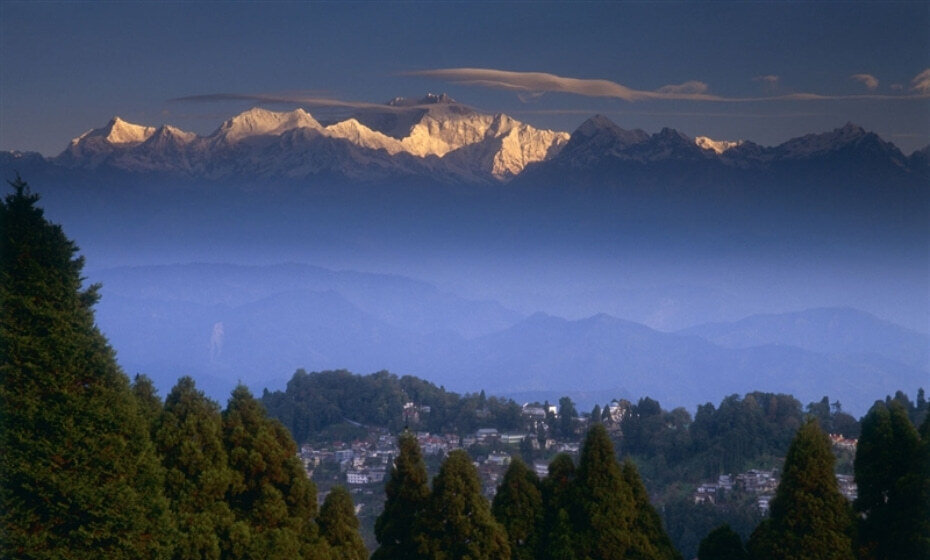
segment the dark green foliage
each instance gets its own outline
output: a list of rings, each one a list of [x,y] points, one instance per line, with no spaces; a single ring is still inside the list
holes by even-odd
[[[900,390],[896,391],[894,397],[886,396],[885,402],[886,406],[890,407],[894,401],[902,406],[911,422],[916,426],[921,425],[930,410],[930,404],[927,400],[923,388],[919,388],[917,394],[917,402],[911,401],[906,393]]]
[[[624,479],[621,468],[615,456],[612,444],[603,425],[597,424],[589,430],[581,453],[576,481],[580,506],[579,516],[576,520],[576,541],[580,557],[595,560],[621,558],[632,552],[647,548],[640,535],[633,531],[636,514],[633,492]]]
[[[626,460],[621,467],[624,480],[631,490],[633,495],[635,511],[634,521],[632,530],[643,536],[643,540],[633,541],[648,547],[643,550],[631,550],[632,556],[638,558],[651,558],[671,560],[680,560],[681,556],[674,547],[663,527],[662,520],[651,504],[646,490],[632,461]]]
[[[716,410],[711,403],[699,406],[690,430],[691,440],[692,460],[701,463],[704,477],[715,477],[720,474],[738,472],[745,469],[750,462],[761,457],[782,455],[788,447],[796,431],[804,423],[800,402],[788,395],[755,392],[747,394],[742,400],[736,395],[727,396]]]
[[[547,477],[541,481],[543,508],[543,527],[540,533],[540,547],[539,557],[554,560],[566,560],[575,558],[574,537],[574,524],[572,519],[580,517],[579,504],[576,498],[577,490],[575,483],[575,466],[570,456],[563,453],[556,456],[549,465]]]
[[[360,423],[387,427],[394,432],[400,432],[406,427],[438,433],[449,431],[468,433],[482,427],[493,427],[503,431],[521,427],[521,407],[511,400],[492,397],[482,398],[480,394],[459,395],[412,376],[399,377],[384,371],[365,376],[355,375],[346,371],[329,371],[314,373],[298,370],[289,382],[285,391],[265,392],[261,400],[271,416],[278,419],[289,428],[297,442],[304,442],[316,437],[328,427],[342,423],[347,419]],[[408,402],[430,407],[429,413],[405,414],[404,405]]]
[[[233,480],[227,495],[235,520],[230,530],[230,558],[323,558],[328,557],[327,545],[320,538],[313,520],[317,515],[316,487],[306,476],[296,454],[296,446],[286,429],[276,420],[269,419],[260,403],[254,399],[246,387],[240,385],[234,391],[223,416],[223,433],[229,464],[233,472]]]
[[[563,438],[572,438],[574,435],[574,421],[577,416],[577,411],[573,402],[569,397],[560,397],[559,402],[558,431]]]
[[[328,494],[320,510],[319,521],[320,532],[330,546],[330,552],[332,560],[364,560],[368,559],[368,553],[359,533],[359,523],[354,510],[354,505],[348,491],[342,486],[336,486]]]
[[[386,500],[383,511],[376,520],[375,533],[379,546],[372,556],[373,560],[412,560],[420,557],[417,552],[417,545],[414,541],[414,532],[417,519],[426,506],[429,497],[428,474],[416,439],[410,432],[405,432],[398,439],[400,452],[392,468],[385,488]]]
[[[757,504],[755,495],[751,494],[740,495],[728,494],[724,503],[716,505],[703,503],[695,504],[690,491],[665,501],[662,506],[664,522],[669,535],[678,550],[687,558],[695,558],[701,540],[715,528],[723,524],[727,524],[742,537],[748,538],[762,520]]]
[[[748,556],[739,535],[730,528],[730,526],[725,524],[711,531],[701,542],[698,551],[698,560],[748,560]]]
[[[481,486],[477,472],[466,452],[462,450],[454,450],[447,457],[434,481],[427,508],[418,521],[417,539],[420,552],[429,560],[504,560],[511,557],[505,530],[493,518],[487,501],[481,493]]]
[[[536,473],[528,468],[520,458],[514,457],[497,491],[492,504],[492,512],[495,518],[506,530],[511,551],[511,558],[515,560],[533,560],[536,556],[539,544],[538,531],[542,523],[542,498]]]
[[[917,458],[913,466],[911,475],[913,479],[910,486],[918,497],[919,507],[916,523],[916,530],[917,544],[915,548],[915,557],[924,560],[930,559],[930,415],[925,415],[919,431],[921,442]]]
[[[162,472],[149,436],[149,429],[124,373],[118,368],[110,346],[94,325],[92,306],[97,299],[97,286],[81,290],[82,258],[75,258],[77,249],[58,226],[48,223],[25,183],[18,178],[12,184],[15,190],[0,205],[0,451],[0,556],[7,558],[160,558],[169,555],[170,528],[162,485]]]
[[[858,549],[860,556],[883,560],[895,558],[919,558],[923,546],[920,540],[926,540],[926,533],[920,531],[927,527],[926,518],[921,515],[922,486],[930,475],[919,468],[921,445],[920,436],[908,417],[905,406],[899,399],[886,402],[876,402],[862,421],[862,432],[854,462],[858,492],[855,507],[861,518],[858,529]]]
[[[547,532],[546,539],[547,546],[539,552],[539,557],[551,560],[574,560],[578,557],[576,551],[573,527],[567,511],[563,508],[559,508],[556,512]]]
[[[749,543],[749,551],[757,560],[851,560],[853,556],[851,536],[852,528],[852,515],[846,500],[839,492],[834,472],[834,460],[828,439],[814,419],[801,427],[788,450],[780,483],[771,505],[771,517],[754,532]]]
[[[223,442],[222,420],[218,405],[196,389],[194,381],[189,377],[182,377],[168,395],[155,432],[155,442],[165,468],[165,488],[178,529],[175,559],[219,559],[228,540],[229,531],[233,521],[233,514],[225,500],[233,477],[227,463],[227,457]]]
[[[137,374],[134,379],[131,388],[132,392],[135,397],[143,418],[153,438],[156,425],[162,414],[164,404],[158,395],[153,383],[150,378],[143,374]]]

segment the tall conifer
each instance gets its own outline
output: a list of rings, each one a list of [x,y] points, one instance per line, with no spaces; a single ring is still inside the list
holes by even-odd
[[[639,537],[633,540],[633,549],[630,554],[637,558],[653,558],[657,560],[680,560],[681,556],[675,548],[665,530],[660,516],[650,502],[648,494],[635,465],[630,460],[626,460],[622,466],[623,477],[633,494],[635,513],[633,532]]]
[[[581,511],[581,518],[576,520],[576,534],[579,557],[594,560],[605,560],[624,557],[631,552],[640,548],[637,544],[639,537],[633,530],[636,513],[633,491],[624,479],[620,466],[614,454],[613,446],[603,425],[597,423],[589,430],[582,449],[576,480]]]
[[[506,560],[511,557],[505,530],[493,519],[487,499],[482,495],[478,473],[465,450],[455,450],[450,453],[433,482],[432,492],[425,512],[418,520],[417,540],[420,552],[431,560]]]
[[[750,539],[748,550],[756,560],[851,560],[853,556],[851,537],[852,529],[851,510],[844,497],[840,494],[834,472],[834,459],[828,439],[815,420],[810,420],[799,429],[788,451],[781,480],[771,506],[771,517],[759,526]]]
[[[222,421],[219,406],[198,390],[190,377],[181,377],[166,399],[163,413],[159,418],[155,435],[156,445],[165,467],[165,486],[178,531],[175,558],[180,560],[219,559],[228,540],[228,532],[233,520],[232,512],[225,501],[232,479],[222,438]]]
[[[25,182],[19,179],[11,183],[15,191],[0,202],[0,556],[7,558],[160,558],[169,553],[169,524],[160,468],[147,428],[126,376],[117,366],[113,352],[94,324],[92,305],[97,301],[97,286],[81,290],[83,259],[75,257],[77,249],[57,225],[48,223]]]
[[[536,473],[529,469],[519,457],[514,457],[504,476],[492,503],[492,512],[495,518],[506,530],[513,560],[532,560],[536,558],[538,547],[538,538],[542,523],[542,498]]]
[[[398,438],[399,454],[394,462],[385,488],[386,500],[383,511],[376,520],[375,535],[380,546],[372,556],[372,560],[414,560],[420,557],[413,537],[417,518],[425,508],[429,498],[428,475],[417,440],[413,434],[405,432]]]
[[[359,533],[359,523],[355,514],[353,501],[348,491],[342,486],[335,486],[327,496],[320,510],[319,525],[321,533],[328,543],[332,560],[367,560],[368,552]]]
[[[580,505],[576,499],[577,491],[575,484],[576,469],[571,457],[564,453],[560,453],[553,459],[548,468],[548,475],[541,483],[543,506],[543,517],[542,528],[540,532],[538,557],[547,560],[574,560],[576,556],[574,532],[575,521],[580,517]]]
[[[228,494],[228,500],[236,521],[230,529],[230,555],[234,558],[328,558],[328,546],[319,536],[314,520],[317,513],[316,491],[314,483],[308,479],[296,454],[296,445],[287,430],[278,422],[267,417],[264,409],[244,385],[240,385],[233,392],[223,416],[223,433],[229,464],[233,472],[233,481]]]
[[[880,560],[920,557],[921,530],[927,526],[920,514],[921,484],[919,472],[914,467],[920,459],[920,437],[900,402],[893,400],[887,404],[880,401],[876,402],[862,421],[862,430],[854,463],[858,492],[855,507],[860,516],[858,531],[858,549],[860,556]]]

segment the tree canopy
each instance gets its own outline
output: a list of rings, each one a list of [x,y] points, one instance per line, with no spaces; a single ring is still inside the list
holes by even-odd
[[[335,486],[330,491],[320,509],[319,524],[321,533],[329,545],[332,560],[367,560],[368,552],[359,534],[359,523],[355,513],[353,501],[348,491],[342,486]]]
[[[519,457],[514,457],[505,474],[492,503],[492,512],[495,518],[506,530],[513,560],[534,560],[537,556],[539,545],[539,532],[542,522],[542,498],[536,473],[528,468]]]
[[[771,516],[758,527],[750,539],[749,550],[753,557],[762,560],[803,560],[812,559],[835,560],[849,560],[853,559],[851,510],[845,498],[840,494],[834,472],[834,459],[828,439],[816,421],[811,419],[800,428],[789,449],[785,461],[782,477],[771,505]]]
[[[424,514],[420,517],[416,533],[420,553],[432,560],[504,560],[511,558],[505,530],[493,519],[487,499],[483,496],[477,472],[468,454],[461,449],[450,452],[433,482],[432,491]]]
[[[97,300],[97,285],[82,289],[82,259],[76,256],[78,250],[57,225],[49,224],[27,184],[18,178],[11,183],[14,190],[0,204],[0,450],[0,556],[11,558],[160,558],[170,553],[170,522],[162,485],[162,470],[149,436],[149,427],[130,388],[128,378],[116,364],[114,353],[94,324],[92,306]]]
[[[414,532],[420,515],[426,506],[429,496],[428,475],[417,440],[411,433],[405,432],[398,438],[399,454],[392,467],[385,487],[386,501],[382,513],[378,516],[375,526],[375,535],[380,546],[371,557],[375,560],[413,560],[420,557],[417,551],[417,544],[414,539]]]

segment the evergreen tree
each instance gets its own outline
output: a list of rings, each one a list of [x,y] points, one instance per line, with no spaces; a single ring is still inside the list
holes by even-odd
[[[158,395],[155,387],[150,378],[143,374],[137,374],[134,378],[131,388],[132,392],[135,397],[143,418],[153,438],[156,425],[162,415],[164,404]]]
[[[748,556],[742,543],[740,536],[726,524],[724,524],[710,532],[700,543],[698,551],[698,560],[748,560]]]
[[[220,559],[234,515],[225,500],[232,480],[232,472],[227,465],[227,457],[223,442],[222,421],[219,406],[197,389],[191,377],[181,377],[166,399],[164,411],[157,423],[155,442],[165,468],[165,487],[177,525],[178,533],[175,559]]]
[[[574,539],[574,533],[572,524],[566,509],[560,507],[555,514],[546,538],[547,546],[541,550],[538,557],[550,560],[576,560],[577,556]]]
[[[750,538],[749,550],[753,557],[759,560],[851,560],[853,556],[851,537],[852,523],[851,511],[844,497],[840,494],[834,472],[834,459],[828,439],[815,420],[810,420],[800,428],[788,450],[780,483],[772,502],[770,519],[760,525]]]
[[[542,521],[542,498],[536,473],[528,468],[520,458],[514,457],[504,476],[492,503],[492,512],[495,518],[506,530],[513,560],[534,560],[538,549],[538,534]]]
[[[926,414],[919,430],[921,441],[917,457],[913,464],[909,489],[916,494],[919,505],[916,515],[916,544],[914,548],[914,557],[923,560],[930,560],[930,414]]]
[[[355,514],[353,502],[349,493],[343,486],[335,486],[328,494],[320,510],[319,521],[320,532],[329,544],[332,560],[367,560],[368,552],[359,533],[359,522]]]
[[[414,538],[414,530],[417,518],[426,506],[429,497],[428,474],[415,435],[405,431],[398,439],[400,452],[392,468],[385,488],[386,500],[383,511],[375,522],[375,535],[380,546],[372,556],[372,560],[412,560],[420,558]]]
[[[493,518],[487,501],[481,493],[481,486],[477,471],[465,450],[454,450],[448,455],[434,481],[432,490],[426,510],[419,519],[416,537],[420,552],[431,560],[504,560],[510,558],[510,552],[505,531]]]
[[[858,491],[855,507],[861,518],[858,529],[858,549],[860,556],[882,560],[897,558],[919,558],[921,527],[927,526],[920,514],[921,507],[920,472],[913,467],[919,461],[920,436],[909,419],[905,407],[896,399],[886,403],[876,402],[863,420],[861,435],[854,464]]]
[[[574,419],[577,415],[577,411],[572,400],[568,396],[559,398],[559,408],[558,425],[561,436],[565,438],[571,438],[574,434]]]
[[[590,421],[593,423],[600,422],[602,414],[601,407],[597,404],[595,404],[591,412],[590,417]]]
[[[114,353],[94,324],[92,306],[97,300],[97,285],[81,290],[83,259],[75,257],[77,249],[57,225],[48,223],[25,182],[18,178],[11,183],[15,191],[0,202],[0,558],[160,558],[169,554],[170,528],[159,463],[145,422],[125,374],[117,366]]]
[[[650,558],[670,560],[680,560],[681,556],[674,547],[663,526],[662,520],[650,502],[648,494],[635,466],[631,461],[627,459],[622,466],[623,479],[632,491],[636,513],[633,526],[633,532],[639,537],[633,540],[633,549],[630,555],[637,558]],[[636,550],[636,546],[642,546],[643,550]]]
[[[317,513],[316,490],[314,483],[308,479],[296,454],[296,445],[287,431],[279,422],[268,418],[262,406],[243,385],[239,385],[233,392],[223,416],[224,442],[233,476],[227,500],[234,514],[235,522],[230,529],[229,548],[231,558],[328,558],[328,546],[319,536],[314,520]]]
[[[624,557],[633,551],[642,549],[640,538],[633,530],[636,514],[633,492],[624,479],[620,466],[614,454],[613,446],[603,425],[597,424],[589,430],[582,449],[576,480],[581,517],[575,520],[576,538],[580,557],[595,560],[605,560]]]
[[[556,456],[548,467],[548,475],[541,483],[543,506],[543,528],[540,535],[538,557],[550,560],[575,560],[574,527],[573,519],[578,519],[580,515],[575,484],[575,466],[569,454],[561,453]]]

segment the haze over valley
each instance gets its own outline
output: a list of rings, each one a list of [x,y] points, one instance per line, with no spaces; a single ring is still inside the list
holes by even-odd
[[[22,173],[41,193],[49,215],[80,239],[89,263],[88,280],[105,285],[97,319],[128,371],[148,373],[164,391],[181,375],[192,374],[219,400],[241,379],[257,389],[280,387],[297,368],[400,372],[418,375],[459,391],[485,390],[527,399],[572,394],[582,404],[649,394],[671,405],[692,407],[727,394],[762,390],[791,393],[806,401],[833,394],[854,410],[865,410],[876,395],[922,384],[930,370],[928,355],[928,149],[907,153],[854,123],[769,146],[689,137],[669,128],[656,133],[624,129],[604,116],[592,116],[570,133],[536,129],[503,114],[488,115],[440,94],[421,98],[368,106],[344,120],[320,121],[307,111],[246,110],[204,137],[172,128],[132,124],[118,118],[77,137],[56,158],[8,151],[0,156],[5,174]]]

